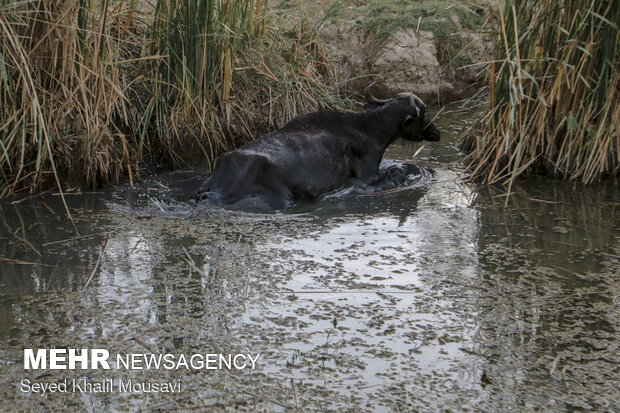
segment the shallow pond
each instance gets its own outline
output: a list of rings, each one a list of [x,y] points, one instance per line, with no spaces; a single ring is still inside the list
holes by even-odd
[[[64,216],[59,197],[52,193],[30,199],[3,200],[0,204],[0,405],[3,410],[101,410],[283,411],[297,408],[302,411],[619,411],[620,327],[620,185],[616,180],[589,187],[540,179],[519,183],[507,201],[502,187],[479,187],[459,182],[458,143],[473,113],[454,105],[441,115],[442,143],[426,145],[416,157],[418,164],[434,168],[435,174],[399,191],[341,193],[287,214],[260,215],[203,206],[186,201],[185,192],[194,188],[203,171],[181,171],[146,180],[135,189],[124,187],[102,192],[66,194],[80,238]],[[255,369],[195,370],[191,369],[125,370],[24,370],[24,348],[106,348],[112,355],[129,353],[182,354],[261,354]],[[51,384],[82,377],[94,382],[102,379],[181,383],[179,393],[112,392],[22,393],[22,379]],[[395,145],[385,155],[396,162],[410,160],[418,148]]]

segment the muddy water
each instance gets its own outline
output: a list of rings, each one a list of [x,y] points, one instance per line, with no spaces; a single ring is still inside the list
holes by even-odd
[[[177,172],[146,181],[137,188],[66,195],[82,239],[63,216],[59,197],[53,194],[1,202],[0,226],[0,404],[3,410],[104,410],[281,411],[297,408],[302,411],[606,411],[619,410],[620,185],[614,181],[591,187],[535,179],[519,184],[507,202],[502,187],[480,188],[459,182],[455,162],[459,157],[457,143],[473,112],[454,106],[441,115],[442,143],[428,145],[417,155],[417,163],[435,169],[435,175],[412,176],[407,188],[377,192],[346,190],[289,214],[259,215],[195,205],[183,195],[204,172]],[[105,348],[112,354],[261,353],[255,370],[124,370],[113,364],[112,370],[23,370],[23,348]],[[181,383],[180,393],[22,393],[22,379],[48,383],[83,377],[93,381],[105,379]],[[385,156],[395,162],[408,161],[418,148],[395,145]]]

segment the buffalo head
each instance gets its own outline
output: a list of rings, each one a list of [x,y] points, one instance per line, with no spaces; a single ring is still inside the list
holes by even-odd
[[[430,118],[426,115],[427,107],[418,97],[411,92],[400,93],[391,99],[383,100],[375,98],[369,91],[374,84],[374,81],[366,88],[365,93],[369,106],[373,107],[389,105],[401,109],[404,115],[397,133],[397,137],[412,141],[440,141],[440,130],[432,123]]]

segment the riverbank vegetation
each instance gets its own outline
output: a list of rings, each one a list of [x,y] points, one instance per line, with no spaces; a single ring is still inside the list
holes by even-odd
[[[333,72],[328,60],[316,43],[316,32],[312,27],[289,22],[287,26],[272,27],[268,19],[268,0],[158,0],[153,2],[100,0],[3,0],[0,6],[0,197],[19,192],[33,192],[54,184],[59,187],[66,184],[97,186],[117,182],[125,176],[132,182],[144,167],[172,168],[212,159],[219,153],[286,121],[297,114],[313,110],[324,104],[334,105]]]
[[[487,27],[490,1],[454,2],[450,0],[428,0],[405,2],[398,0],[336,0],[327,2],[246,0],[0,0],[0,197],[58,186],[102,186],[128,178],[130,182],[150,171],[194,165],[279,126],[295,115],[326,106],[339,106],[339,87],[332,64],[319,40],[319,30],[342,21],[360,30],[370,51],[402,29],[433,32],[442,69],[471,65],[464,52],[478,37],[457,36],[459,31]],[[516,176],[528,172],[542,173],[587,182],[618,172],[620,101],[618,42],[619,9],[611,1],[567,0],[562,2],[523,0],[509,0],[498,19],[500,26],[495,58],[488,71],[490,105],[476,132],[463,143],[471,153],[466,160],[473,177],[488,182],[512,182]],[[362,61],[363,77],[374,68]]]
[[[500,28],[496,46],[496,59],[488,67],[489,107],[479,126],[478,131],[467,138],[462,146],[471,152],[466,161],[473,177],[488,183],[500,182],[512,184],[517,176],[526,173],[539,173],[587,183],[608,175],[617,174],[620,169],[620,58],[619,43],[620,8],[614,0],[566,0],[560,1],[542,0],[507,0],[505,10],[500,13]]]

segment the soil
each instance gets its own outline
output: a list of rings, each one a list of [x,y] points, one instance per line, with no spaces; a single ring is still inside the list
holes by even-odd
[[[447,34],[452,42],[459,45],[455,54],[447,52],[448,47],[445,32],[441,37],[432,32],[409,27],[396,31],[384,41],[378,41],[363,30],[355,20],[341,20],[321,28],[319,35],[327,48],[331,51],[334,63],[341,79],[347,80],[353,89],[362,90],[372,80],[377,80],[373,91],[378,97],[387,98],[404,91],[412,91],[430,105],[439,105],[469,97],[480,90],[484,76],[485,63],[492,59],[494,47],[492,35],[488,32],[474,31],[462,25],[458,14],[452,14],[449,26],[455,28],[454,32]],[[497,2],[485,12],[489,14],[501,4]]]

